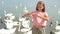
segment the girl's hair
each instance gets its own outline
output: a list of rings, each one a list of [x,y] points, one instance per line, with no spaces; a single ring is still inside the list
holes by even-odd
[[[45,4],[41,1],[38,1],[37,5],[36,6],[36,10],[38,10],[38,4],[42,4],[43,3],[43,7],[42,12],[45,12]]]

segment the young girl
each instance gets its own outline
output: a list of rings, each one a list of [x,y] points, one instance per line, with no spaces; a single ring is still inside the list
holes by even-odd
[[[45,29],[46,23],[49,19],[49,18],[46,12],[45,11],[45,6],[43,2],[41,1],[40,0],[37,4],[36,9],[37,10],[30,13],[25,14],[24,16],[28,17],[32,17],[33,21],[33,23],[32,34],[45,34]]]

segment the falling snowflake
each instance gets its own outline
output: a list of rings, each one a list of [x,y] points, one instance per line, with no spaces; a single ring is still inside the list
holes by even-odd
[[[27,8],[25,5],[24,9],[26,10]]]
[[[4,12],[5,17],[7,12],[5,9]]]
[[[0,16],[0,18],[1,18],[1,17]]]
[[[56,7],[56,5],[53,6]]]
[[[6,10],[4,10],[4,13],[6,13]]]
[[[25,11],[23,12],[28,13],[27,7],[25,5],[24,10]]]
[[[57,12],[60,14],[60,11]]]
[[[14,7],[17,9],[18,7],[19,6]]]
[[[2,1],[2,4],[4,4],[4,1]]]

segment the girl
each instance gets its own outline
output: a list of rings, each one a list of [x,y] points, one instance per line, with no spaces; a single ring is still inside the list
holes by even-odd
[[[45,11],[45,6],[43,2],[41,1],[40,0],[37,4],[36,9],[37,10],[30,13],[25,14],[24,16],[28,17],[32,17],[33,21],[33,23],[32,34],[45,34],[45,29],[46,23],[49,19],[49,18],[46,12]]]

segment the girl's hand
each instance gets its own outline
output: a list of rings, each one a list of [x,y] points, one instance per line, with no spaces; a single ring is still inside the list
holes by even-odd
[[[31,15],[28,13],[26,14],[24,14],[24,16],[29,17]]]
[[[36,15],[36,16],[48,21],[49,19],[49,17],[48,16]]]

